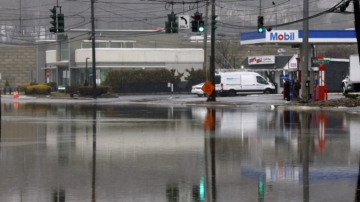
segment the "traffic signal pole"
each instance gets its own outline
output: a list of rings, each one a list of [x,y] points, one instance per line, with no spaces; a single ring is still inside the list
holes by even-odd
[[[204,57],[203,70],[206,70],[206,78],[208,78],[208,73],[206,65],[207,61],[207,37],[208,21],[208,13],[209,1],[207,1],[206,4],[205,18],[205,22],[204,39]]]
[[[215,28],[216,30],[215,21],[216,18],[215,13],[215,0],[212,0],[212,15],[211,37],[211,49],[210,68],[210,72],[209,70],[210,76],[210,81],[215,87]],[[215,88],[207,100],[208,101],[216,101],[216,93]]]

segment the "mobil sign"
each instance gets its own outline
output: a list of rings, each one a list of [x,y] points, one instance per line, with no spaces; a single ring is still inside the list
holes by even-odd
[[[298,30],[272,30],[274,31],[266,32],[266,41],[269,42],[285,42],[283,43],[291,42],[291,43],[295,42],[299,42],[298,34]]]

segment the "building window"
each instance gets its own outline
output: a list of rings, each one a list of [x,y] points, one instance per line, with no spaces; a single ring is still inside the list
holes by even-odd
[[[123,48],[134,48],[134,42],[123,42],[125,43],[125,47]]]
[[[107,42],[95,42],[95,48],[107,48]]]
[[[134,48],[135,46],[135,42],[137,41],[110,41],[110,48]]]
[[[99,42],[95,41],[95,48],[107,48],[107,46],[108,42],[104,42],[104,41]],[[90,41],[83,41],[82,44],[82,48],[85,49],[92,48],[92,42]]]
[[[137,41],[95,41],[95,47],[98,48],[134,48],[135,46],[135,42]],[[92,48],[92,41],[88,40],[83,40],[82,43],[81,48],[84,49],[88,49]]]
[[[60,60],[68,60],[68,41],[62,41],[60,44]]]
[[[122,42],[110,42],[110,48],[122,48]]]

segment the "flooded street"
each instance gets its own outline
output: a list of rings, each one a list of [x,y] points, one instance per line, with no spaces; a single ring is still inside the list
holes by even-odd
[[[348,112],[334,111],[290,111],[275,109],[233,108],[217,107],[134,105],[127,104],[119,105],[65,104],[54,103],[48,104],[4,102],[2,106],[0,161],[0,201],[24,201],[28,202],[57,201],[90,201],[163,202],[216,201],[220,202],[247,201],[283,202],[296,201],[357,201],[360,197],[359,167],[360,135],[360,115]]]

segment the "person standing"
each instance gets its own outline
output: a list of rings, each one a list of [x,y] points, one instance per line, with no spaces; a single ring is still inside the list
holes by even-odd
[[[286,99],[287,100],[286,103],[289,103],[290,101],[290,91],[291,87],[290,82],[289,80],[286,80],[284,84],[285,93]]]
[[[298,100],[300,100],[299,91],[301,89],[301,85],[298,81],[298,80],[295,79],[294,86],[293,88],[295,96],[297,99]]]

